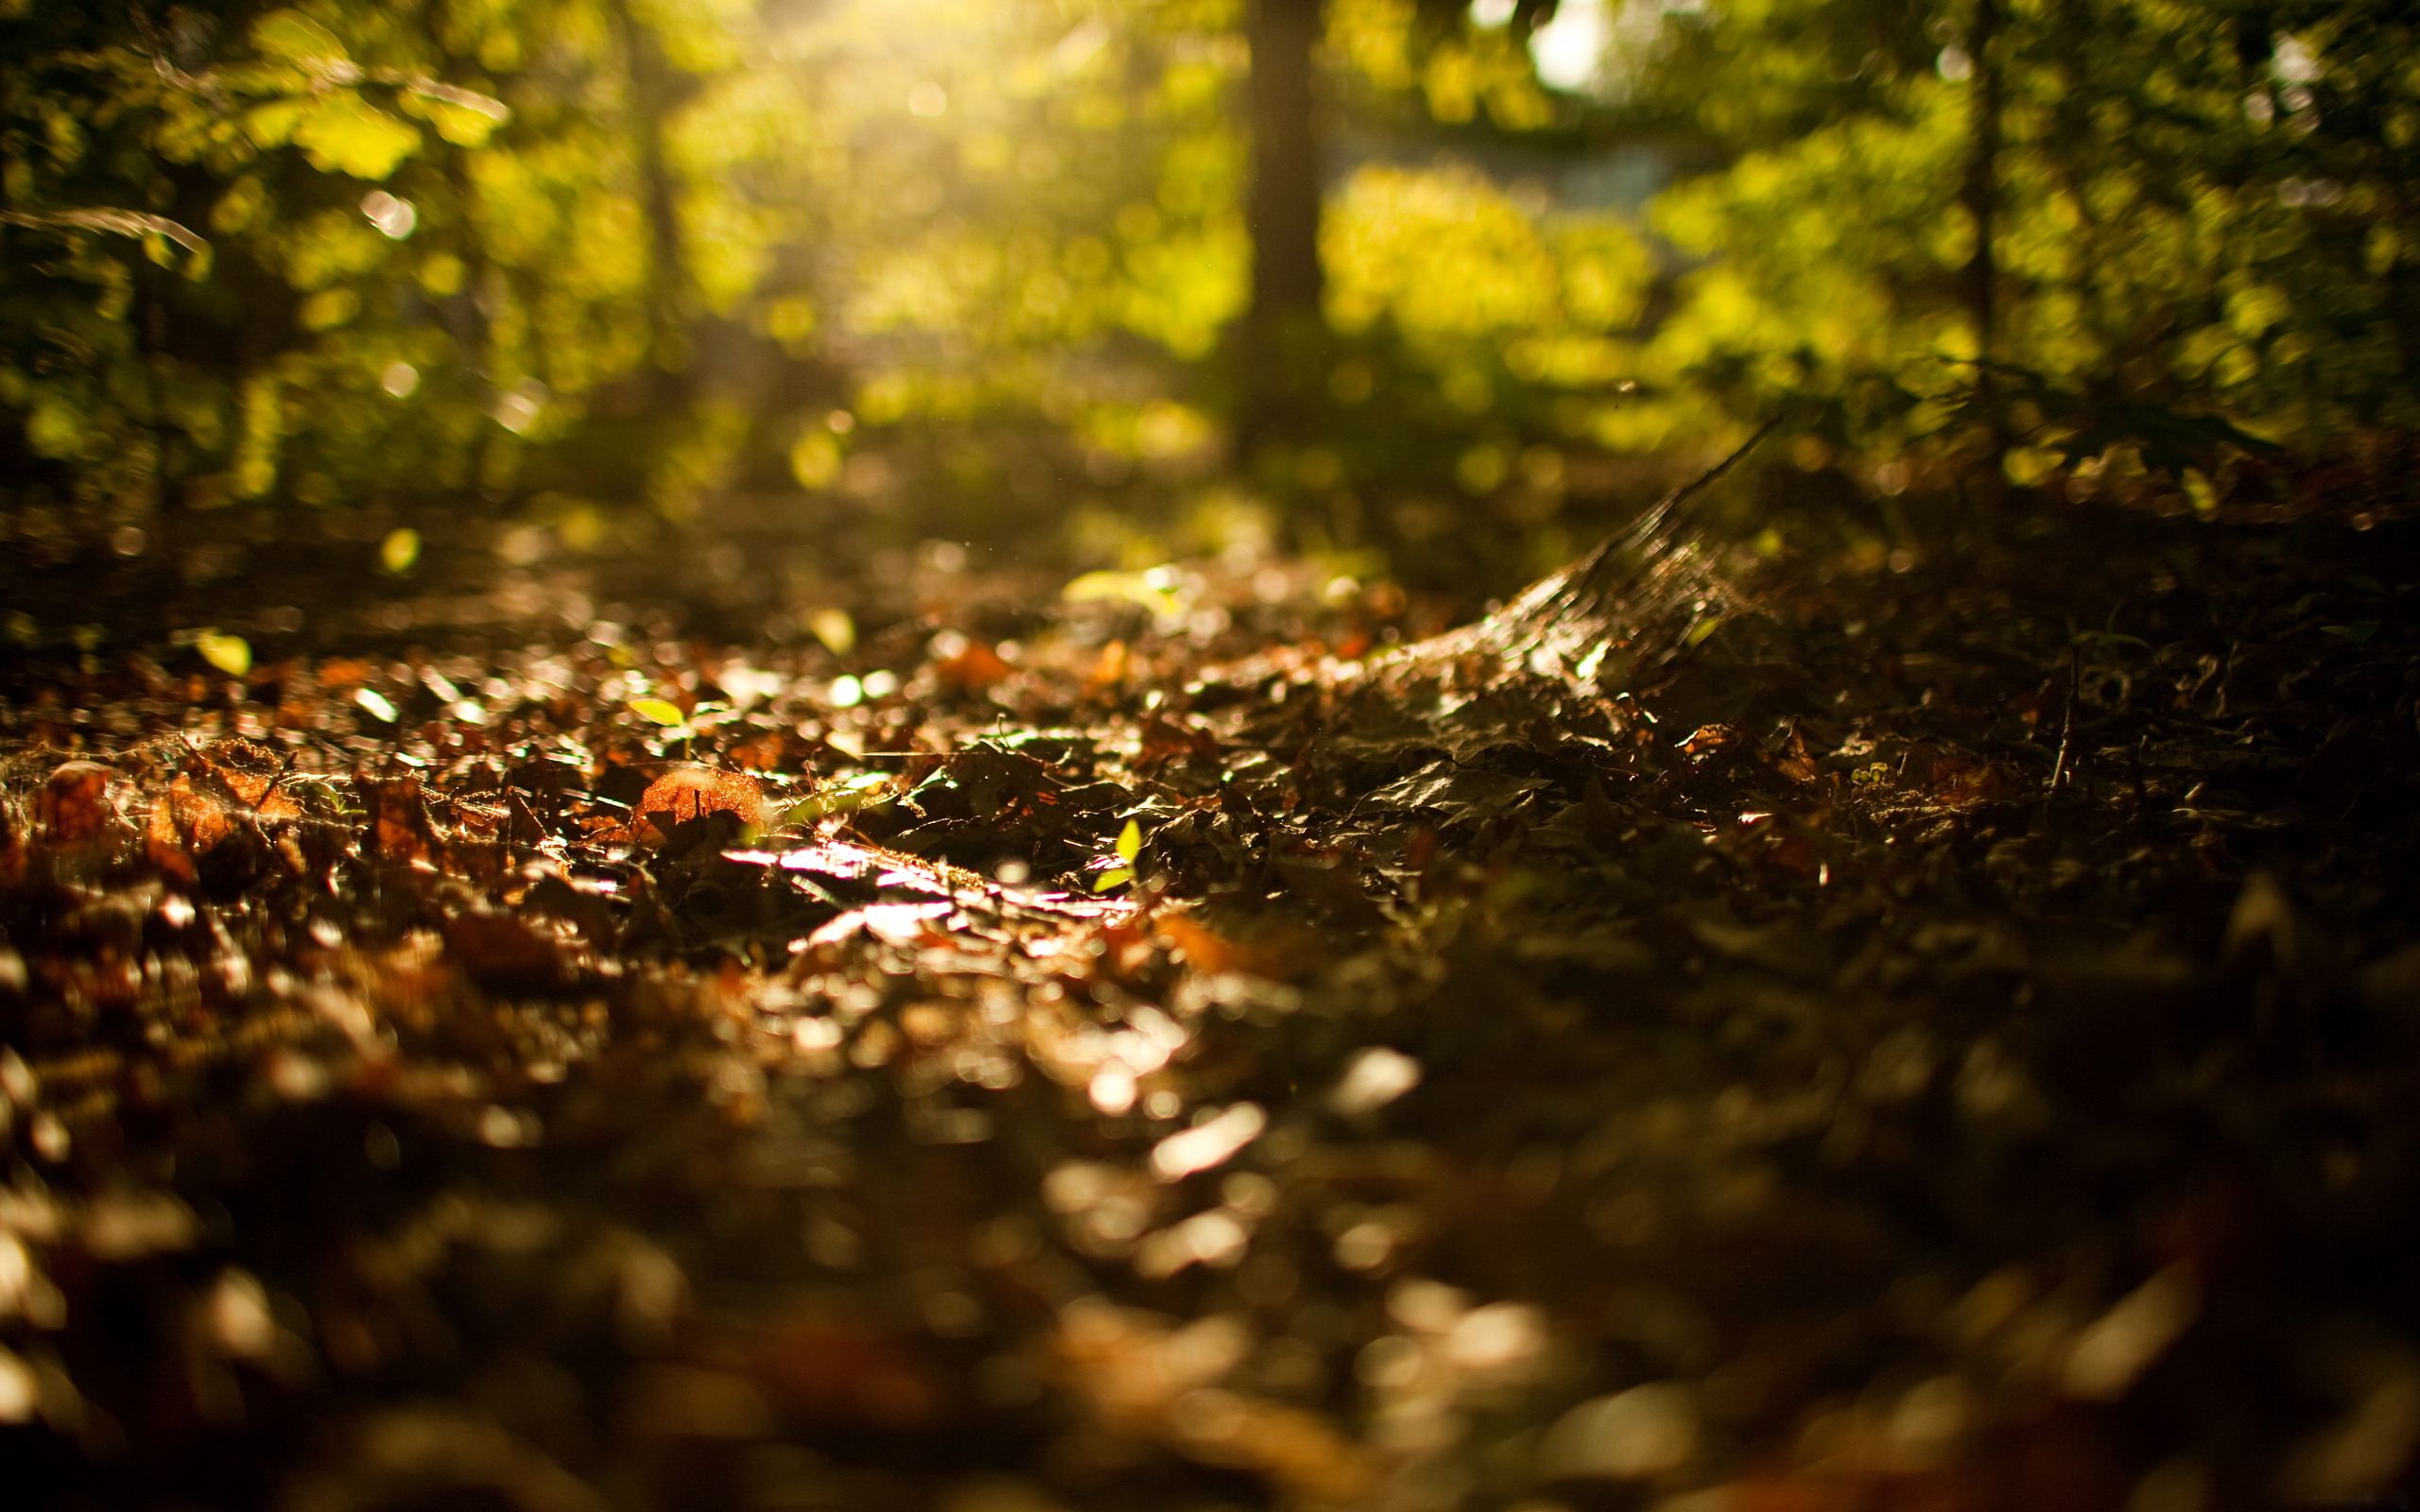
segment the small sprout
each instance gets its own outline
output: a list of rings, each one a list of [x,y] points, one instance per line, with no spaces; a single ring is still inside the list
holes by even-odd
[[[852,813],[881,804],[890,799],[890,777],[882,773],[863,773],[858,776],[826,785],[791,806],[782,816],[782,823],[808,824],[831,815]]]
[[[685,717],[677,705],[663,699],[644,698],[631,701],[629,706],[631,712],[656,724],[667,727],[681,725]]]
[[[1115,846],[1114,856],[1104,856],[1095,864],[1109,863],[1095,881],[1093,889],[1097,894],[1132,882],[1134,876],[1133,866],[1141,849],[1142,837],[1138,823],[1130,818],[1121,830]]]
[[[2328,625],[2321,627],[2322,632],[2340,638],[2357,646],[2366,644],[2380,627],[2381,621],[2362,621],[2344,625]]]
[[[816,639],[836,656],[846,656],[854,649],[856,640],[856,627],[850,615],[838,608],[826,608],[816,611],[807,620],[807,627]]]
[[[248,675],[252,663],[252,653],[248,642],[239,636],[208,630],[196,637],[196,649],[211,665],[228,676],[240,679]]]

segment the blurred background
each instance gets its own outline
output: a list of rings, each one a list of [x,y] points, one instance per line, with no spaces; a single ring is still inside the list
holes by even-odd
[[[2420,94],[2407,9],[2375,3],[2124,0],[367,0],[176,5],[9,0],[0,7],[0,525],[11,562],[3,634],[21,648],[176,628],[217,595],[213,622],[268,636],[445,581],[534,603],[547,582],[682,601],[723,632],[803,641],[849,587],[949,556],[1049,576],[1212,558],[1244,574],[1277,555],[1467,602],[1517,586],[1777,415],[1782,485],[1876,564],[1908,550],[1914,505],[2014,529],[2116,494],[2206,513],[2332,466],[2392,474],[2413,428]]]

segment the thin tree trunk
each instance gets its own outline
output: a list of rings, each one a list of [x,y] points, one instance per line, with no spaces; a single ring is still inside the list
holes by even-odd
[[[1252,57],[1250,96],[1253,146],[1247,217],[1253,247],[1252,302],[1243,332],[1239,439],[1245,451],[1291,436],[1309,398],[1315,376],[1305,370],[1321,328],[1322,270],[1318,244],[1322,183],[1314,119],[1313,52],[1322,29],[1322,0],[1252,0],[1247,26]]]
[[[631,129],[637,153],[643,202],[650,234],[648,296],[653,398],[664,401],[689,367],[689,332],[686,307],[689,284],[675,182],[664,150],[663,118],[677,103],[674,73],[657,38],[635,17],[628,0],[614,0],[612,9],[624,47],[631,94]]]
[[[1985,517],[1978,522],[1986,531],[1997,490],[2000,461],[2006,447],[1992,364],[1996,358],[1997,271],[1995,248],[2003,92],[1997,43],[2000,19],[1998,0],[1976,0],[1968,43],[1975,82],[1968,158],[1960,199],[1975,227],[1975,248],[1962,276],[1962,293],[1975,334],[1978,361],[1976,383],[1979,412],[1984,418],[1989,456],[1975,503]]]

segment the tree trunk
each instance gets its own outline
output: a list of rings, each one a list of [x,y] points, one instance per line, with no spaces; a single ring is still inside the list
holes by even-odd
[[[684,386],[691,356],[687,304],[690,283],[679,213],[678,187],[664,149],[663,119],[680,101],[680,82],[656,36],[634,14],[628,0],[614,0],[613,13],[625,52],[631,100],[632,141],[637,152],[643,203],[648,223],[649,388],[652,401],[663,403]]]
[[[1293,438],[1315,389],[1316,374],[1310,371],[1322,331],[1321,309],[1322,280],[1318,243],[1322,185],[1314,119],[1312,57],[1322,30],[1322,0],[1253,0],[1247,24],[1252,57],[1250,93],[1253,160],[1246,215],[1253,248],[1252,302],[1242,332],[1239,443],[1246,454],[1267,443]]]
[[[1995,318],[1996,263],[1994,243],[1996,202],[1996,160],[2000,146],[2001,77],[1994,54],[1999,21],[1997,0],[1976,0],[1969,47],[1975,80],[1968,156],[1960,199],[1976,225],[1976,245],[1962,278],[1964,300],[1976,330],[1979,353],[1987,359],[1991,354]]]
[[[1977,497],[1978,509],[1987,517],[1977,522],[1988,531],[2002,454],[2006,446],[1992,365],[1996,352],[1996,217],[1997,203],[1997,161],[2001,146],[2002,74],[1996,45],[2000,21],[1998,0],[1976,0],[1968,43],[1975,84],[1968,157],[1960,198],[1975,227],[1975,248],[1961,279],[1962,299],[1975,331],[1978,364],[1976,378],[1978,407],[1985,421],[1989,458]]]

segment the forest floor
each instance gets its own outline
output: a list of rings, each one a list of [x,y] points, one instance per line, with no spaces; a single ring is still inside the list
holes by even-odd
[[[1068,1509],[1649,1507],[1674,1512],[2400,1505],[2420,1425],[2420,554],[2407,524],[2195,519],[2064,506],[2053,527],[1933,557],[1634,540],[1578,639],[1551,591],[1439,640],[1402,593],[1278,559],[1090,576],[1048,603],[942,556],[917,570],[914,612],[826,645],[736,646],[534,617],[502,655],[343,646],[254,660],[218,637],[8,664],[0,680],[0,1469],[19,1506]]]

